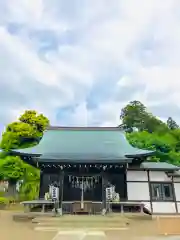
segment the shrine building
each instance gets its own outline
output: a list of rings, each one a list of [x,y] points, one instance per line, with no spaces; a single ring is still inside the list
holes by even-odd
[[[10,150],[12,154],[19,156],[26,162],[40,169],[40,183],[39,200],[44,199],[46,193],[49,192],[50,185],[55,185],[58,189],[58,199],[59,207],[62,211],[62,214],[71,213],[87,213],[96,214],[106,212],[109,205],[111,205],[111,211],[136,211],[138,206],[141,204],[152,214],[180,214],[180,180],[179,167],[173,165],[165,162],[152,162],[148,161],[148,157],[155,155],[154,151],[143,150],[135,148],[129,144],[123,131],[117,127],[55,127],[51,126],[45,131],[43,136],[38,145],[23,149]],[[111,189],[109,198],[107,195],[107,189]]]

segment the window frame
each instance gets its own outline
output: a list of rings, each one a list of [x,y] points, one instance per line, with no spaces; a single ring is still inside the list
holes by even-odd
[[[149,184],[150,190],[150,198],[152,202],[175,202],[174,186],[172,182],[150,182],[150,186]],[[158,187],[160,191],[159,190],[160,195],[159,198],[156,198],[154,192],[155,192],[155,188],[157,184],[157,188]],[[170,195],[171,195],[170,197],[166,197],[165,194],[165,187],[168,186],[169,186]]]

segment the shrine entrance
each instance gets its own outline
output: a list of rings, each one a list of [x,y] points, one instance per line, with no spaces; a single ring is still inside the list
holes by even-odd
[[[88,176],[89,175],[83,176],[84,175],[79,176],[73,175],[65,175],[64,178],[63,197],[63,201],[79,201],[83,204],[84,201],[88,201],[101,202],[102,200],[102,178],[100,175]]]

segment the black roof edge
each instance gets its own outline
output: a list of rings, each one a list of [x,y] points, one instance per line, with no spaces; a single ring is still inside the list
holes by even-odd
[[[126,154],[125,157],[130,158],[138,158],[152,156],[154,155],[156,151],[152,151],[152,152],[143,153],[135,154]]]
[[[96,130],[101,131],[102,129],[102,131],[106,130],[109,131],[107,130],[112,131],[123,131],[118,127],[69,127],[63,126],[65,127],[61,126],[49,126],[45,129],[48,130],[78,130],[76,131],[81,130]]]
[[[29,153],[19,152],[17,148],[16,150],[12,150],[8,151],[12,154],[15,154],[17,156],[27,156],[36,157],[40,157],[41,155],[42,154],[37,154]]]
[[[123,164],[130,163],[133,161],[130,159],[120,160],[116,159],[108,160],[110,159],[105,160],[105,159],[96,160],[88,159],[84,160],[74,159],[73,160],[69,159],[60,159],[62,160],[49,159],[47,159],[51,161],[49,162],[45,159],[39,159],[39,162],[37,158],[38,163],[41,164],[46,164],[50,165],[57,164],[65,164],[63,163],[71,164],[75,164],[79,163],[83,165],[90,164],[109,164],[107,165],[112,164]]]
[[[177,171],[177,168],[168,168],[170,169],[166,168],[156,168],[158,169],[152,168],[148,168],[144,167],[146,168],[142,167],[140,169],[148,170],[159,171],[163,171],[168,173],[169,174],[171,172]]]

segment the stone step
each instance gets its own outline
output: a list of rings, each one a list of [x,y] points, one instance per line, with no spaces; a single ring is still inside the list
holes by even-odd
[[[97,224],[98,223],[88,222],[83,222],[85,223],[79,222],[75,222],[71,223],[73,222],[57,223],[52,223],[46,222],[48,223],[39,223],[38,226],[45,227],[62,227],[60,228],[70,227],[79,228],[84,227],[93,228],[106,227],[110,228],[115,227],[119,228],[121,227],[123,228],[128,226],[128,224],[124,222],[123,224],[123,222],[111,223],[112,222],[106,223],[100,222]]]
[[[32,223],[43,224],[59,225],[64,224],[82,224],[86,223],[91,224],[122,224],[126,223],[127,224],[131,221],[126,220],[122,221],[123,220],[111,221],[87,221],[89,220],[83,221],[75,221],[71,220],[67,221],[69,220],[63,221],[37,221],[34,219],[32,219]]]
[[[33,223],[46,222],[54,222],[52,223],[61,222],[94,222],[92,223],[97,222],[95,223],[102,222],[104,223],[109,222],[125,222],[129,220],[125,217],[120,216],[122,215],[116,216],[110,216],[112,215],[104,216],[75,216],[69,215],[71,216],[52,217],[37,217],[32,220]]]
[[[44,231],[51,232],[66,231],[70,231],[74,230],[72,231],[82,230],[97,231],[97,230],[108,231],[108,232],[113,231],[120,232],[125,231],[129,229],[129,227],[102,227],[96,228],[98,227],[94,227],[82,228],[84,227],[77,228],[67,227],[62,228],[60,227],[56,227],[40,226],[35,226],[34,229],[36,231]]]
[[[37,224],[38,227],[53,228],[53,227],[68,228],[73,228],[71,227],[78,228],[126,228],[129,224],[129,220],[124,217],[120,216],[122,215],[114,216],[109,215],[107,216],[76,216],[69,215],[71,216],[51,217],[38,217],[32,220],[33,223]]]

